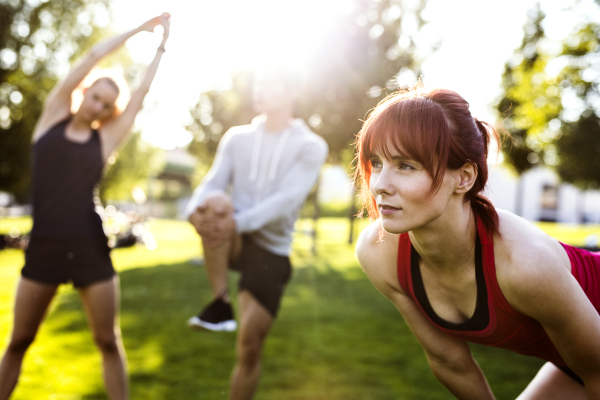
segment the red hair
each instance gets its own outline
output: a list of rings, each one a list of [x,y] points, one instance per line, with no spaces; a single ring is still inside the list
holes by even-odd
[[[428,89],[418,86],[408,90],[396,92],[383,100],[372,110],[357,137],[357,168],[355,174],[355,182],[359,185],[363,208],[371,218],[376,219],[379,215],[375,201],[370,192],[369,184],[371,173],[370,157],[374,151],[389,159],[391,147],[398,152],[406,154],[421,164],[433,181],[430,194],[434,195],[441,185],[446,169],[457,169],[470,162],[476,166],[478,174],[473,186],[465,196],[465,201],[469,201],[476,216],[480,218],[486,227],[494,233],[498,234],[498,215],[490,200],[481,194],[488,179],[487,155],[491,135],[498,140],[498,133],[488,124],[478,120],[471,115],[468,102],[455,92],[447,89]]]

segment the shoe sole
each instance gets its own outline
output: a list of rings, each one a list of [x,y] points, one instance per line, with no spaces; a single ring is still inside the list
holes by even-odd
[[[187,324],[190,328],[200,330],[204,330],[218,332],[231,332],[237,330],[237,324],[235,320],[229,320],[214,324],[202,320],[195,315],[188,320]]]

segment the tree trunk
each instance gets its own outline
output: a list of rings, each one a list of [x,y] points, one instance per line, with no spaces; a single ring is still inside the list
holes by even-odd
[[[318,220],[320,212],[318,198],[318,193],[320,181],[318,181],[312,197],[313,197],[314,206],[313,219],[312,242],[312,246],[311,250],[313,255],[316,255],[317,251],[317,228]]]
[[[352,193],[350,205],[349,217],[349,221],[350,229],[349,234],[348,243],[351,244],[353,243],[354,233],[355,217],[357,213],[356,204],[356,189],[353,184],[352,191]]]

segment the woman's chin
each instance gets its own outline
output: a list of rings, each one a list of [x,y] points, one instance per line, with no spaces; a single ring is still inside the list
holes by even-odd
[[[405,226],[393,221],[387,221],[383,218],[381,221],[381,226],[384,231],[391,234],[399,234],[407,232],[410,230]]]

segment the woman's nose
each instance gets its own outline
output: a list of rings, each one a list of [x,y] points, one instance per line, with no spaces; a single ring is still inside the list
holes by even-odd
[[[390,194],[394,191],[387,173],[384,169],[376,176],[372,186],[372,191],[377,195]]]

